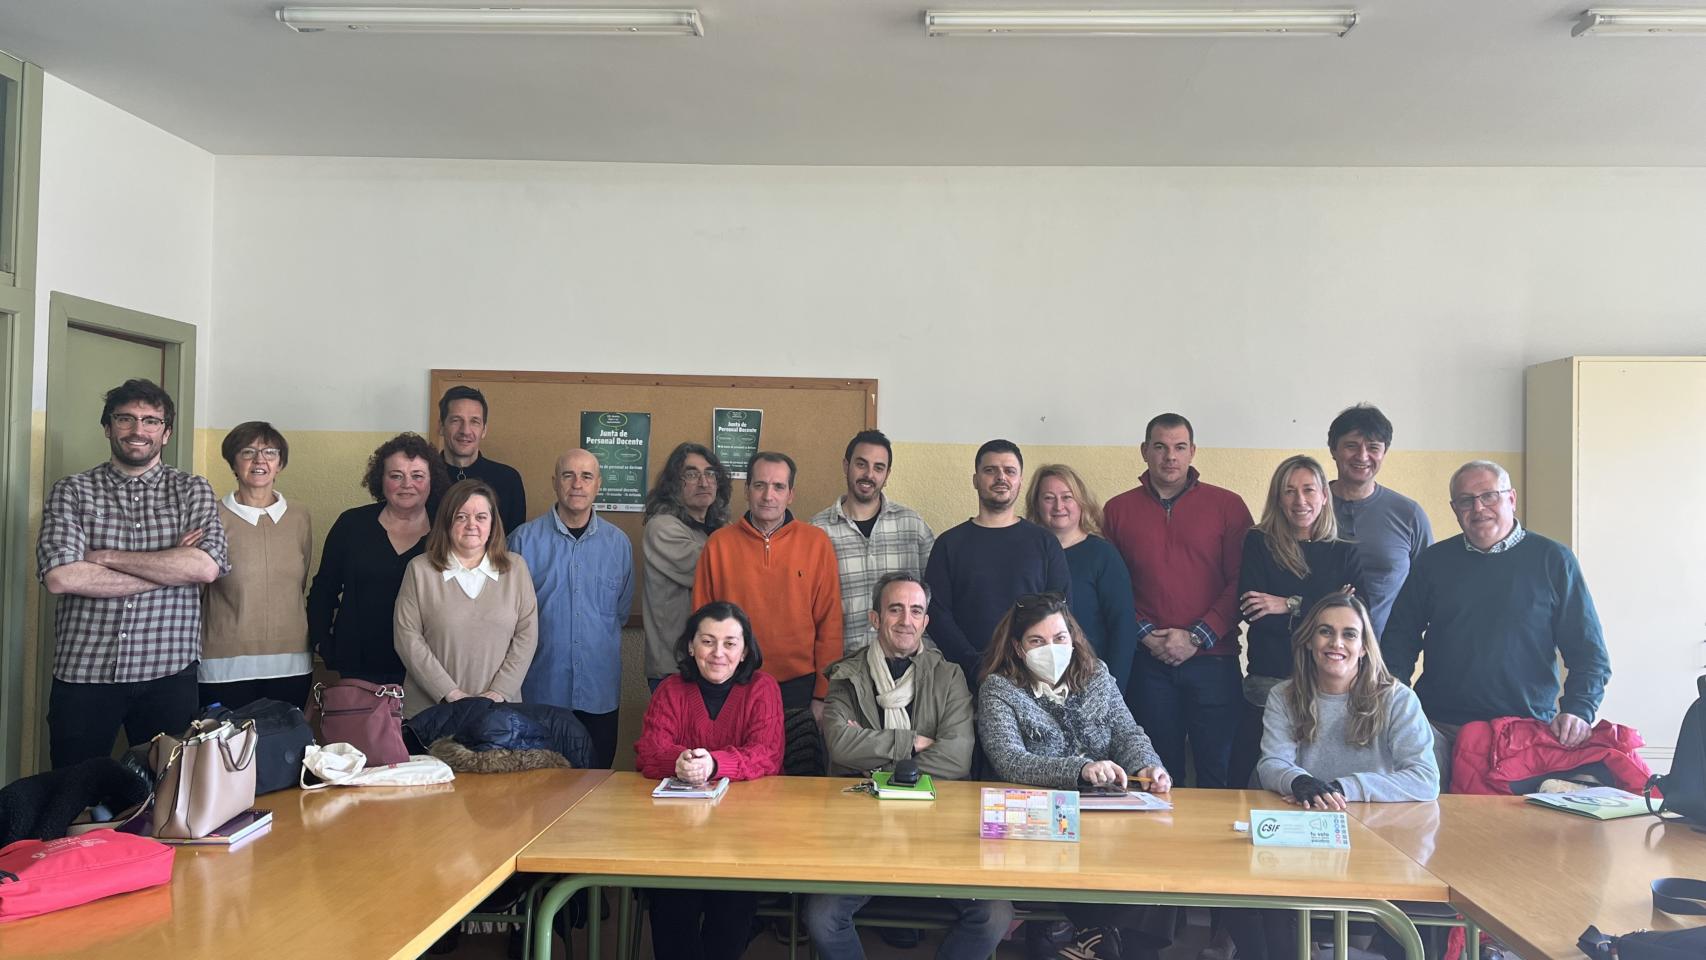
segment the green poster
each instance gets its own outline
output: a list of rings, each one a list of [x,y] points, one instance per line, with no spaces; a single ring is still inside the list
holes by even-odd
[[[602,473],[602,483],[596,502],[596,509],[619,512],[639,512],[643,510],[647,490],[651,417],[648,413],[600,412],[582,411],[581,416],[582,447],[598,458]]]
[[[746,477],[747,465],[760,448],[760,436],[763,411],[758,409],[714,408],[712,430],[714,452],[733,478],[742,479]]]

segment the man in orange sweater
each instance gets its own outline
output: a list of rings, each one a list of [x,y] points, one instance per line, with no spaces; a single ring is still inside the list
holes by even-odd
[[[692,601],[696,608],[717,600],[740,605],[752,622],[753,635],[764,655],[762,670],[780,682],[788,736],[784,773],[822,775],[824,763],[819,734],[828,681],[822,672],[843,656],[843,617],[838,566],[832,543],[823,529],[795,520],[789,508],[794,500],[795,462],[784,453],[757,452],[748,467],[746,485],[748,510],[741,520],[712,532],[698,562]],[[811,723],[802,722],[809,706]]]

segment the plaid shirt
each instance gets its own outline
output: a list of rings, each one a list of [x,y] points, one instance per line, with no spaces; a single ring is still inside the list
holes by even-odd
[[[70,475],[54,483],[45,502],[37,554],[39,579],[56,567],[83,560],[88,551],[106,549],[143,553],[173,548],[184,533],[198,527],[205,532],[197,545],[217,562],[221,576],[230,571],[225,533],[217,514],[216,499],[208,480],[160,463],[138,477],[128,477],[104,463],[84,472]],[[58,597],[54,676],[66,682],[105,683],[145,681],[177,673],[201,657],[201,609],[199,584],[158,588],[126,597],[96,598],[68,594]]]
[[[861,649],[869,642],[872,632],[867,615],[871,608],[871,591],[884,573],[905,572],[922,577],[936,537],[921,516],[912,509],[889,500],[884,496],[870,538],[866,538],[843,511],[840,498],[813,517],[811,523],[825,530],[831,539],[838,562],[844,617],[843,644],[847,653]]]

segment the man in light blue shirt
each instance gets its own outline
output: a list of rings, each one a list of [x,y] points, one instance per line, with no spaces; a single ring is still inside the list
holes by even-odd
[[[525,559],[534,583],[539,613],[539,639],[534,658],[522,686],[523,701],[572,708],[591,736],[595,767],[611,768],[615,756],[620,698],[621,630],[630,613],[634,586],[632,548],[626,533],[596,516],[593,507],[602,480],[598,459],[584,449],[572,449],[559,456],[552,477],[557,502],[549,513],[522,524],[510,537],[509,547]]]

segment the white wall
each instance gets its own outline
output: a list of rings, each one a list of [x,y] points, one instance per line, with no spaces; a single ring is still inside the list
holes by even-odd
[[[214,157],[210,154],[50,75],[44,84],[40,192],[36,359],[34,408],[45,409],[47,329],[50,292],[56,291],[191,323],[198,327],[198,408],[204,423],[210,391]]]
[[[210,424],[268,415],[299,429],[377,429],[424,424],[428,367],[875,376],[882,380],[882,425],[898,438],[919,441],[1129,442],[1150,413],[1173,407],[1193,416],[1205,445],[1314,448],[1329,417],[1347,403],[1372,398],[1399,422],[1401,447],[1520,450],[1522,367],[1569,353],[1699,353],[1706,335],[1706,217],[1706,170],[1170,168],[815,168],[223,157],[216,160],[215,306],[222,320],[214,381],[243,384],[240,398],[222,386]]]

